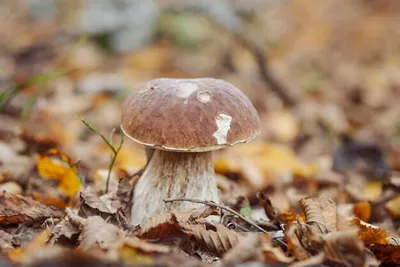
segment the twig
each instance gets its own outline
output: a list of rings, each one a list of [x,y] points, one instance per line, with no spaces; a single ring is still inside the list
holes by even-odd
[[[262,79],[266,85],[270,87],[270,88],[282,101],[286,106],[291,107],[295,107],[296,103],[295,99],[287,92],[288,90],[270,71],[267,65],[268,58],[267,55],[261,47],[256,44],[243,34],[239,32],[235,32],[234,35],[239,42],[243,45],[251,52],[254,57],[258,67],[259,73]]]
[[[175,199],[165,199],[163,200],[165,203],[177,201],[186,201],[190,202],[204,204],[213,207],[219,208],[223,210],[225,210],[237,216],[244,221],[258,229],[260,231],[264,233],[269,233],[252,221],[248,219],[239,213],[228,207],[221,205],[215,203],[211,201],[206,201],[188,198],[177,198]]]
[[[107,138],[93,127],[84,119],[75,115],[74,117],[77,119],[81,120],[91,131],[95,133],[102,138],[104,142],[108,145],[112,152],[110,163],[108,168],[108,172],[106,186],[105,193],[108,193],[111,174],[112,169],[114,164],[115,164],[116,159],[124,141],[124,134],[121,135],[119,146],[116,148],[113,146],[112,141],[113,136],[116,130],[117,129],[113,128],[110,135],[110,140],[107,140]]]

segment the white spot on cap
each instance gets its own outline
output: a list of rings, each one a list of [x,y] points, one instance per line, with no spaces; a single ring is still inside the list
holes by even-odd
[[[188,82],[184,82],[186,83],[179,83],[176,91],[176,95],[181,98],[185,98],[185,100],[184,104],[186,104],[188,103],[188,99],[191,94],[198,89],[198,88],[197,84]]]
[[[217,129],[213,134],[217,141],[217,144],[225,144],[226,142],[227,135],[230,129],[231,121],[232,121],[232,117],[228,115],[224,114],[219,114],[216,119]]]
[[[207,103],[211,101],[211,94],[208,92],[201,92],[199,93],[198,93],[197,97],[199,101],[203,103]]]

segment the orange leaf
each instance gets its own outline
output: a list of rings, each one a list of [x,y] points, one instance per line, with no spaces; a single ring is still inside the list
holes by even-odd
[[[373,225],[368,224],[356,218],[356,219],[352,220],[353,224],[358,226],[360,230],[359,234],[359,238],[363,241],[364,241],[365,245],[373,245],[377,244],[384,245],[389,243],[388,238],[390,237],[390,233],[383,229],[381,229]]]
[[[354,204],[353,211],[355,215],[356,216],[363,221],[367,221],[370,219],[371,213],[371,206],[369,202],[367,201],[361,201],[361,202]]]

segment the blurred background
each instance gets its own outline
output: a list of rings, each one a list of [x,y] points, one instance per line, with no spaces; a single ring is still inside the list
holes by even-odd
[[[254,192],[272,185],[279,189],[280,182],[295,176],[314,178],[323,170],[328,174],[334,165],[340,170],[346,169],[360,154],[367,155],[374,178],[400,168],[400,0],[228,0],[224,1],[140,0],[12,0],[0,2],[0,139],[1,168],[2,179],[18,180],[25,190],[34,187],[26,179],[38,174],[31,171],[37,162],[35,156],[53,148],[58,148],[79,164],[80,172],[85,179],[98,181],[98,190],[103,189],[111,152],[99,136],[92,134],[82,122],[74,118],[75,114],[85,119],[105,136],[119,126],[121,104],[127,95],[134,90],[136,84],[160,77],[213,77],[227,80],[242,90],[256,106],[262,121],[262,133],[255,142],[216,153],[216,170],[230,181],[241,182],[246,193],[254,198]],[[117,178],[121,172],[132,174],[144,166],[146,159],[142,147],[126,139],[124,145],[117,159],[113,175]],[[276,195],[281,209],[288,210],[300,198],[299,187],[291,184],[293,191],[289,195]],[[326,194],[340,202],[339,192],[317,190],[315,184],[307,180],[305,195]],[[374,199],[380,195],[379,187],[363,197]],[[120,136],[118,129],[113,140],[118,144]],[[219,180],[222,189],[224,180]],[[37,186],[36,191],[44,191]]]

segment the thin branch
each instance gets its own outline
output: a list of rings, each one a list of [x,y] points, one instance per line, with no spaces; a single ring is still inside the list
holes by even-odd
[[[116,150],[106,137],[95,129],[84,119],[75,115],[75,119],[78,119],[82,121],[91,131],[95,133],[102,138],[105,143],[106,143],[115,155],[117,152]]]
[[[296,103],[295,99],[287,92],[288,90],[270,71],[267,65],[268,58],[267,55],[262,48],[252,41],[247,37],[243,34],[235,31],[234,35],[238,41],[250,51],[255,59],[257,64],[259,73],[263,81],[282,101],[286,106],[291,107],[295,107]]]
[[[75,115],[74,118],[78,119],[84,123],[86,127],[87,127],[93,132],[102,138],[104,142],[108,145],[112,152],[110,163],[108,168],[108,172],[106,186],[105,193],[108,193],[110,180],[111,176],[111,172],[114,165],[119,152],[121,150],[124,140],[124,134],[121,135],[119,146],[116,148],[113,146],[112,141],[113,136],[116,130],[117,129],[113,128],[110,134],[110,140],[107,140],[107,139],[104,135],[99,132],[84,119]]]
[[[204,204],[213,207],[219,208],[223,210],[225,210],[237,216],[244,221],[249,224],[253,226],[263,233],[269,233],[261,227],[257,225],[257,224],[245,217],[239,213],[228,207],[221,205],[215,203],[211,201],[206,201],[188,198],[177,198],[175,199],[165,199],[163,200],[165,203],[177,201],[186,201],[190,202]]]

